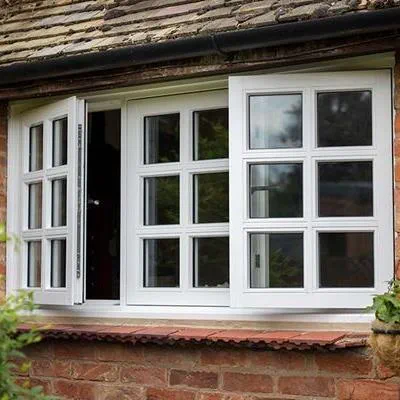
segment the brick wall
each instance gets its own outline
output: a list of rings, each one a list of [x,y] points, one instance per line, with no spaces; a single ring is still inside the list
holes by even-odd
[[[8,104],[0,101],[0,223],[5,222],[6,218],[7,189],[6,187],[7,183],[7,140]],[[4,243],[0,243],[0,275],[5,277],[6,269],[6,247]],[[5,280],[0,280],[0,301],[5,295]]]
[[[30,347],[27,353],[32,362],[28,377],[20,377],[24,380],[30,379],[33,384],[43,385],[48,393],[60,395],[68,399],[91,400],[243,400],[301,399],[380,400],[400,400],[400,380],[370,357],[365,349],[330,352],[302,351],[277,351],[212,347],[206,345],[188,346],[174,346],[147,344],[134,345],[103,342],[49,340]]]

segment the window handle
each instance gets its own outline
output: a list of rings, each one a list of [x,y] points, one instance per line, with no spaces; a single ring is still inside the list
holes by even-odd
[[[89,206],[90,205],[99,206],[100,204],[100,200],[89,198],[87,202]]]

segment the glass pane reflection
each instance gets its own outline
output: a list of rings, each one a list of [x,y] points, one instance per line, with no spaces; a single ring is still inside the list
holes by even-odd
[[[62,288],[66,287],[66,240],[64,239],[51,240],[51,287],[56,288]]]
[[[319,256],[320,288],[370,287],[374,286],[374,232],[325,232],[319,234]]]
[[[268,164],[255,164],[250,166],[250,218],[278,218],[303,217],[303,194],[302,171],[302,164],[298,163],[287,164],[279,163],[270,163]]]
[[[249,97],[250,143],[250,149],[296,148],[302,147],[302,94],[284,94],[282,95],[254,95]]]
[[[179,239],[144,239],[144,287],[179,287]]]
[[[35,126],[30,128],[29,139],[29,171],[31,172],[43,169],[43,124]]]
[[[52,181],[52,227],[66,226],[67,222],[66,216],[67,214],[67,179],[57,179]]]
[[[27,287],[34,288],[41,287],[41,261],[42,245],[41,241],[32,241],[27,243],[28,255],[28,272]]]
[[[303,233],[255,233],[250,235],[250,288],[303,288]]]
[[[38,183],[28,184],[28,194],[29,198],[28,200],[29,204],[28,221],[28,229],[40,229],[42,226],[42,183]]]
[[[55,167],[67,164],[67,135],[68,131],[67,124],[67,118],[63,118],[58,120],[53,121],[53,159],[52,166]]]
[[[193,239],[194,255],[194,287],[216,287],[225,288],[229,287],[229,237],[201,237]]]
[[[318,146],[322,147],[339,146],[368,146],[372,145],[372,91],[348,91],[342,92],[319,93],[317,96],[318,108]]]
[[[356,216],[373,216],[373,174],[372,161],[358,161],[356,162],[324,162],[318,163],[319,210],[319,217],[325,217]]]
[[[145,164],[172,162],[179,162],[180,124],[180,114],[174,114],[145,117],[144,123],[145,135]]]

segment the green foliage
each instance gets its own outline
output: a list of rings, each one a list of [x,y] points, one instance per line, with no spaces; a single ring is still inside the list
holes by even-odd
[[[378,295],[373,298],[373,305],[367,309],[369,310],[373,310],[377,319],[383,322],[388,323],[400,323],[400,280],[393,280],[389,282],[388,290],[385,294]]]
[[[56,398],[44,395],[41,386],[31,387],[27,378],[22,383],[18,381],[17,372],[24,373],[28,371],[30,367],[29,362],[26,362],[22,349],[26,346],[40,341],[40,335],[38,331],[33,329],[23,333],[18,333],[18,327],[21,323],[21,313],[32,312],[35,308],[33,300],[33,293],[25,291],[21,291],[16,294],[8,296],[4,301],[0,302],[0,400],[51,400]],[[9,238],[6,233],[5,225],[0,223],[0,242],[6,242]]]

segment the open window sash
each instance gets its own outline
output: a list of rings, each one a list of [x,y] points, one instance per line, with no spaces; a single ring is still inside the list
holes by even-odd
[[[238,76],[229,78],[230,174],[230,274],[232,307],[278,308],[321,308],[352,309],[362,308],[370,304],[373,295],[385,290],[388,281],[393,276],[392,159],[391,71],[348,72]],[[338,164],[346,162],[370,167],[372,187],[360,179],[352,185],[350,179],[336,178],[339,185],[335,186],[335,178],[320,183],[319,166],[328,165],[333,171]],[[355,215],[320,215],[320,185],[326,193],[323,205],[334,214],[345,200],[353,201],[345,192],[352,190],[370,199],[370,213]],[[327,129],[339,114],[350,120],[343,125],[338,117],[328,144],[320,144],[318,122]],[[362,128],[370,121],[370,136],[361,128],[354,139],[354,119]],[[364,113],[361,109],[357,118],[357,96],[367,100]],[[320,104],[325,107],[319,120]],[[353,111],[345,109],[349,104],[355,106]],[[348,95],[352,101],[340,103]],[[339,134],[344,138],[341,144],[338,138]],[[341,277],[339,270],[348,272]],[[367,250],[361,255],[362,245]],[[320,134],[330,135],[331,130]],[[355,200],[354,208],[360,205]]]
[[[19,199],[22,211],[21,229],[22,249],[16,249],[18,264],[22,266],[19,281],[19,287],[33,291],[35,303],[42,305],[69,305],[82,302],[83,285],[85,193],[85,127],[86,117],[85,102],[74,97],[67,99],[26,112],[20,118],[20,138],[23,144],[23,151],[21,155],[22,183]]]

